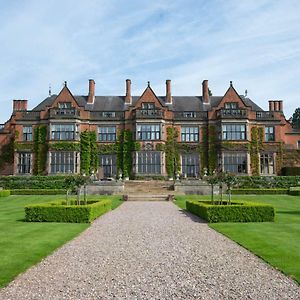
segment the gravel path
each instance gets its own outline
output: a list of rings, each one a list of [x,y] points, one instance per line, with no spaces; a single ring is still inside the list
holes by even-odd
[[[296,299],[300,299],[300,287],[291,280],[233,242],[212,230],[197,218],[183,212],[172,203],[166,202],[127,202],[117,209],[108,213],[97,220],[81,235],[58,250],[39,264],[18,277],[8,286],[0,291],[0,299],[10,300],[27,299],[142,299]]]

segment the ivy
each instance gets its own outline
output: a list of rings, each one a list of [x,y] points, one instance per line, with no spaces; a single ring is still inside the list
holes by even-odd
[[[88,131],[86,130],[80,134],[80,169],[82,174],[90,175],[92,172],[96,172],[96,171],[98,167],[98,153],[97,140],[96,133],[93,131]]]
[[[46,170],[47,154],[48,147],[46,142],[47,138],[47,127],[44,125],[40,126],[39,126],[34,129],[34,135],[33,150],[35,157],[33,170],[33,174],[36,175],[40,175],[44,174]]]
[[[278,148],[278,151],[276,153],[276,169],[277,173],[280,173],[283,166],[283,155],[284,153],[283,148],[283,144],[281,141]],[[294,152],[293,155],[293,160],[295,160],[296,155],[295,157],[296,152]]]
[[[117,166],[117,173],[118,175],[122,173],[123,169],[123,132],[122,130],[118,132],[117,137],[116,143],[115,146],[114,144],[117,158],[116,164]]]
[[[165,145],[166,168],[167,173],[169,177],[169,178],[173,178],[180,169],[179,157],[179,153],[178,149],[179,149],[177,140],[178,134],[178,133],[177,129],[168,126],[167,131],[167,137]]]
[[[34,149],[34,143],[16,143],[15,141],[14,148],[18,151],[26,150],[33,151]]]
[[[132,167],[132,153],[135,149],[135,142],[134,144],[133,139],[132,132],[129,130],[124,130],[123,133],[123,176],[126,177],[131,177]]]
[[[218,149],[217,140],[217,135],[216,126],[214,125],[209,125],[208,128],[208,135],[207,133],[208,139],[208,170],[210,174],[213,174],[217,167],[217,147]]]
[[[258,175],[260,174],[259,165],[259,154],[260,152],[263,148],[263,136],[264,132],[262,127],[252,127],[251,132],[250,152],[250,159],[251,171],[252,175]]]
[[[3,168],[5,163],[12,164],[14,160],[14,138],[11,138],[9,142],[9,143],[6,144],[2,146],[1,150],[0,159],[0,168],[1,170],[2,166]]]
[[[49,144],[49,149],[57,151],[80,151],[80,145],[79,143],[71,142],[57,142]]]
[[[116,143],[108,144],[99,144],[98,146],[98,150],[97,148],[98,153],[103,155],[108,154],[116,154],[118,151],[118,140]]]

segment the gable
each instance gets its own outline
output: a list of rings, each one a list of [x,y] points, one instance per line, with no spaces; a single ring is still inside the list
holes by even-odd
[[[71,106],[75,108],[79,108],[80,105],[79,104],[76,99],[72,94],[66,85],[65,85],[54,101],[50,107],[57,107],[59,103],[71,103]]]
[[[135,104],[135,108],[140,108],[142,105],[142,103],[154,103],[156,108],[157,107],[161,108],[164,106],[160,99],[158,98],[152,89],[148,83],[148,86],[140,97],[136,102]]]
[[[232,84],[228,89],[225,94],[222,98],[219,104],[217,105],[216,109],[222,108],[226,105],[224,104],[227,103],[233,102],[238,103],[238,107],[241,108],[248,108],[249,110],[249,107],[243,100],[236,91],[233,87]]]

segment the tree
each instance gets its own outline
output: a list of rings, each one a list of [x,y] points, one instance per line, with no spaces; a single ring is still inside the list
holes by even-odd
[[[233,186],[237,183],[237,179],[236,176],[229,174],[225,174],[223,181],[224,181],[227,186],[227,190],[229,198],[228,204],[230,205],[231,203],[231,190]]]
[[[210,175],[207,180],[207,181],[211,186],[211,201],[213,205],[214,203],[214,186],[218,184],[219,183],[219,179],[217,175],[215,174],[211,175]]]
[[[294,113],[292,117],[292,127],[295,128],[299,129],[300,127],[300,108],[297,108]]]

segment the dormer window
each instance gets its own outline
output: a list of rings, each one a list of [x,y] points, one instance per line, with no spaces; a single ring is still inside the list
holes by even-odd
[[[72,108],[72,103],[70,102],[59,102],[58,104],[58,108],[61,109],[68,109]]]
[[[226,102],[224,106],[225,109],[238,109],[238,103],[236,102]]]

